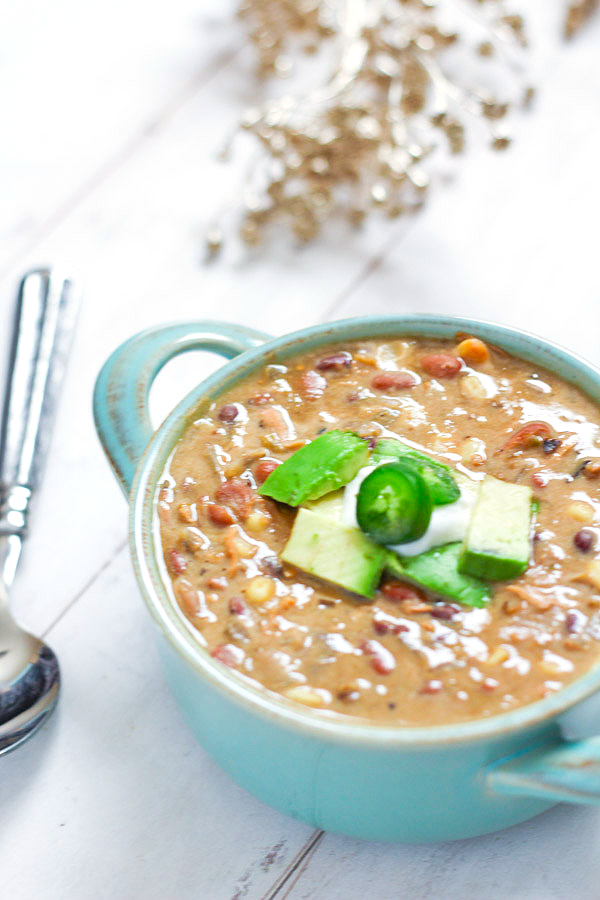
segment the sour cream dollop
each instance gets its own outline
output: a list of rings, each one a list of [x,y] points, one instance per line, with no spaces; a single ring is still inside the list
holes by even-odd
[[[478,487],[476,481],[471,481],[467,476],[454,473],[460,488],[460,497],[453,503],[434,507],[428,527],[424,535],[415,541],[390,546],[391,550],[402,556],[413,556],[424,552],[434,547],[464,539],[477,497]],[[361,483],[375,468],[393,460],[381,460],[376,467],[372,465],[361,468],[353,479],[345,486],[341,517],[344,524],[351,527],[358,527],[356,516],[356,500]]]

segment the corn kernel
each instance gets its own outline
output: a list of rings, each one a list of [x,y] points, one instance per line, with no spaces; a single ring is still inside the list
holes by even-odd
[[[307,685],[297,685],[290,688],[285,691],[285,696],[289,699],[299,702],[307,706],[315,708],[320,708],[331,702],[332,698],[330,692],[324,689],[314,688]]]
[[[249,582],[245,592],[249,602],[253,604],[262,604],[267,602],[274,596],[276,587],[274,580],[266,576],[256,576]]]
[[[566,507],[566,514],[577,521],[586,524],[590,524],[594,518],[594,509],[592,505],[584,501],[573,501]]]
[[[493,665],[501,664],[509,658],[509,652],[507,648],[502,645],[498,645],[490,654],[486,661],[488,664]]]
[[[232,542],[239,557],[248,559],[254,556],[257,551],[257,547],[244,540],[240,535],[236,535]]]
[[[197,521],[197,513],[195,505],[187,504],[180,504],[178,508],[178,512],[180,519],[184,522],[188,524],[192,524]]]
[[[264,530],[271,520],[271,518],[267,512],[255,511],[249,515],[245,521],[245,525],[248,530],[255,533]]]
[[[600,591],[600,559],[595,559],[590,562],[584,572],[572,579],[576,581],[588,584],[594,588]]]

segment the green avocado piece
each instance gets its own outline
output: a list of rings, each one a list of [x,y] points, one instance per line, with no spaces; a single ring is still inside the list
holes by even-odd
[[[371,454],[371,462],[376,464],[385,459],[401,460],[414,466],[427,485],[434,505],[444,505],[456,501],[460,495],[460,489],[454,477],[450,467],[437,461],[401,442],[394,439],[383,439],[378,441]]]
[[[532,512],[532,490],[527,486],[509,483],[487,475],[481,484],[478,499],[474,508],[459,562],[459,572],[494,581],[500,581],[514,578],[522,574],[529,564],[530,550],[530,528]]]
[[[341,521],[344,503],[344,488],[327,494],[315,500],[308,501],[304,504],[307,508],[323,516],[337,521]]]
[[[458,571],[458,564],[462,548],[461,542],[453,542],[432,549],[412,557],[401,558],[389,550],[385,566],[389,572],[400,579],[408,581],[433,593],[468,606],[483,607],[491,599],[488,585],[476,578]]]
[[[369,453],[368,443],[352,432],[335,430],[323,434],[295,452],[269,475],[259,490],[259,494],[270,497],[280,502],[293,506],[298,506],[307,501],[316,499],[343,486],[352,480],[360,468],[366,464]]]
[[[281,555],[281,559],[303,571],[362,596],[372,598],[381,577],[386,560],[387,551],[367,538],[359,529],[350,527],[305,508],[301,508],[298,512],[288,541]]]

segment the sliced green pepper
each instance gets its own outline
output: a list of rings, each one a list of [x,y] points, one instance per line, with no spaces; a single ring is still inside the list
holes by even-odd
[[[399,441],[392,439],[381,439],[371,453],[371,460],[374,464],[384,459],[397,459],[413,465],[419,474],[426,481],[434,505],[444,505],[456,501],[460,496],[460,489],[452,474],[450,467],[429,457],[417,450]]]
[[[433,505],[427,484],[413,466],[399,462],[381,465],[368,475],[361,483],[357,497],[356,514],[359,527],[375,541],[384,544],[397,544],[416,540],[424,534],[429,524]]]

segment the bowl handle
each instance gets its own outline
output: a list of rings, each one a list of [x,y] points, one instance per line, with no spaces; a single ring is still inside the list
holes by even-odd
[[[138,463],[153,433],[148,407],[148,397],[151,386],[160,369],[174,356],[193,350],[208,350],[230,359],[269,340],[270,336],[258,331],[229,323],[210,321],[198,321],[166,325],[150,328],[132,337],[116,349],[103,366],[96,381],[93,402],[94,417],[97,431],[103,447],[123,491],[128,495]]]
[[[485,774],[488,787],[501,794],[534,796],[554,801],[587,804],[600,804],[600,735],[573,742],[562,741],[552,745],[534,749],[494,764],[486,769]]]

